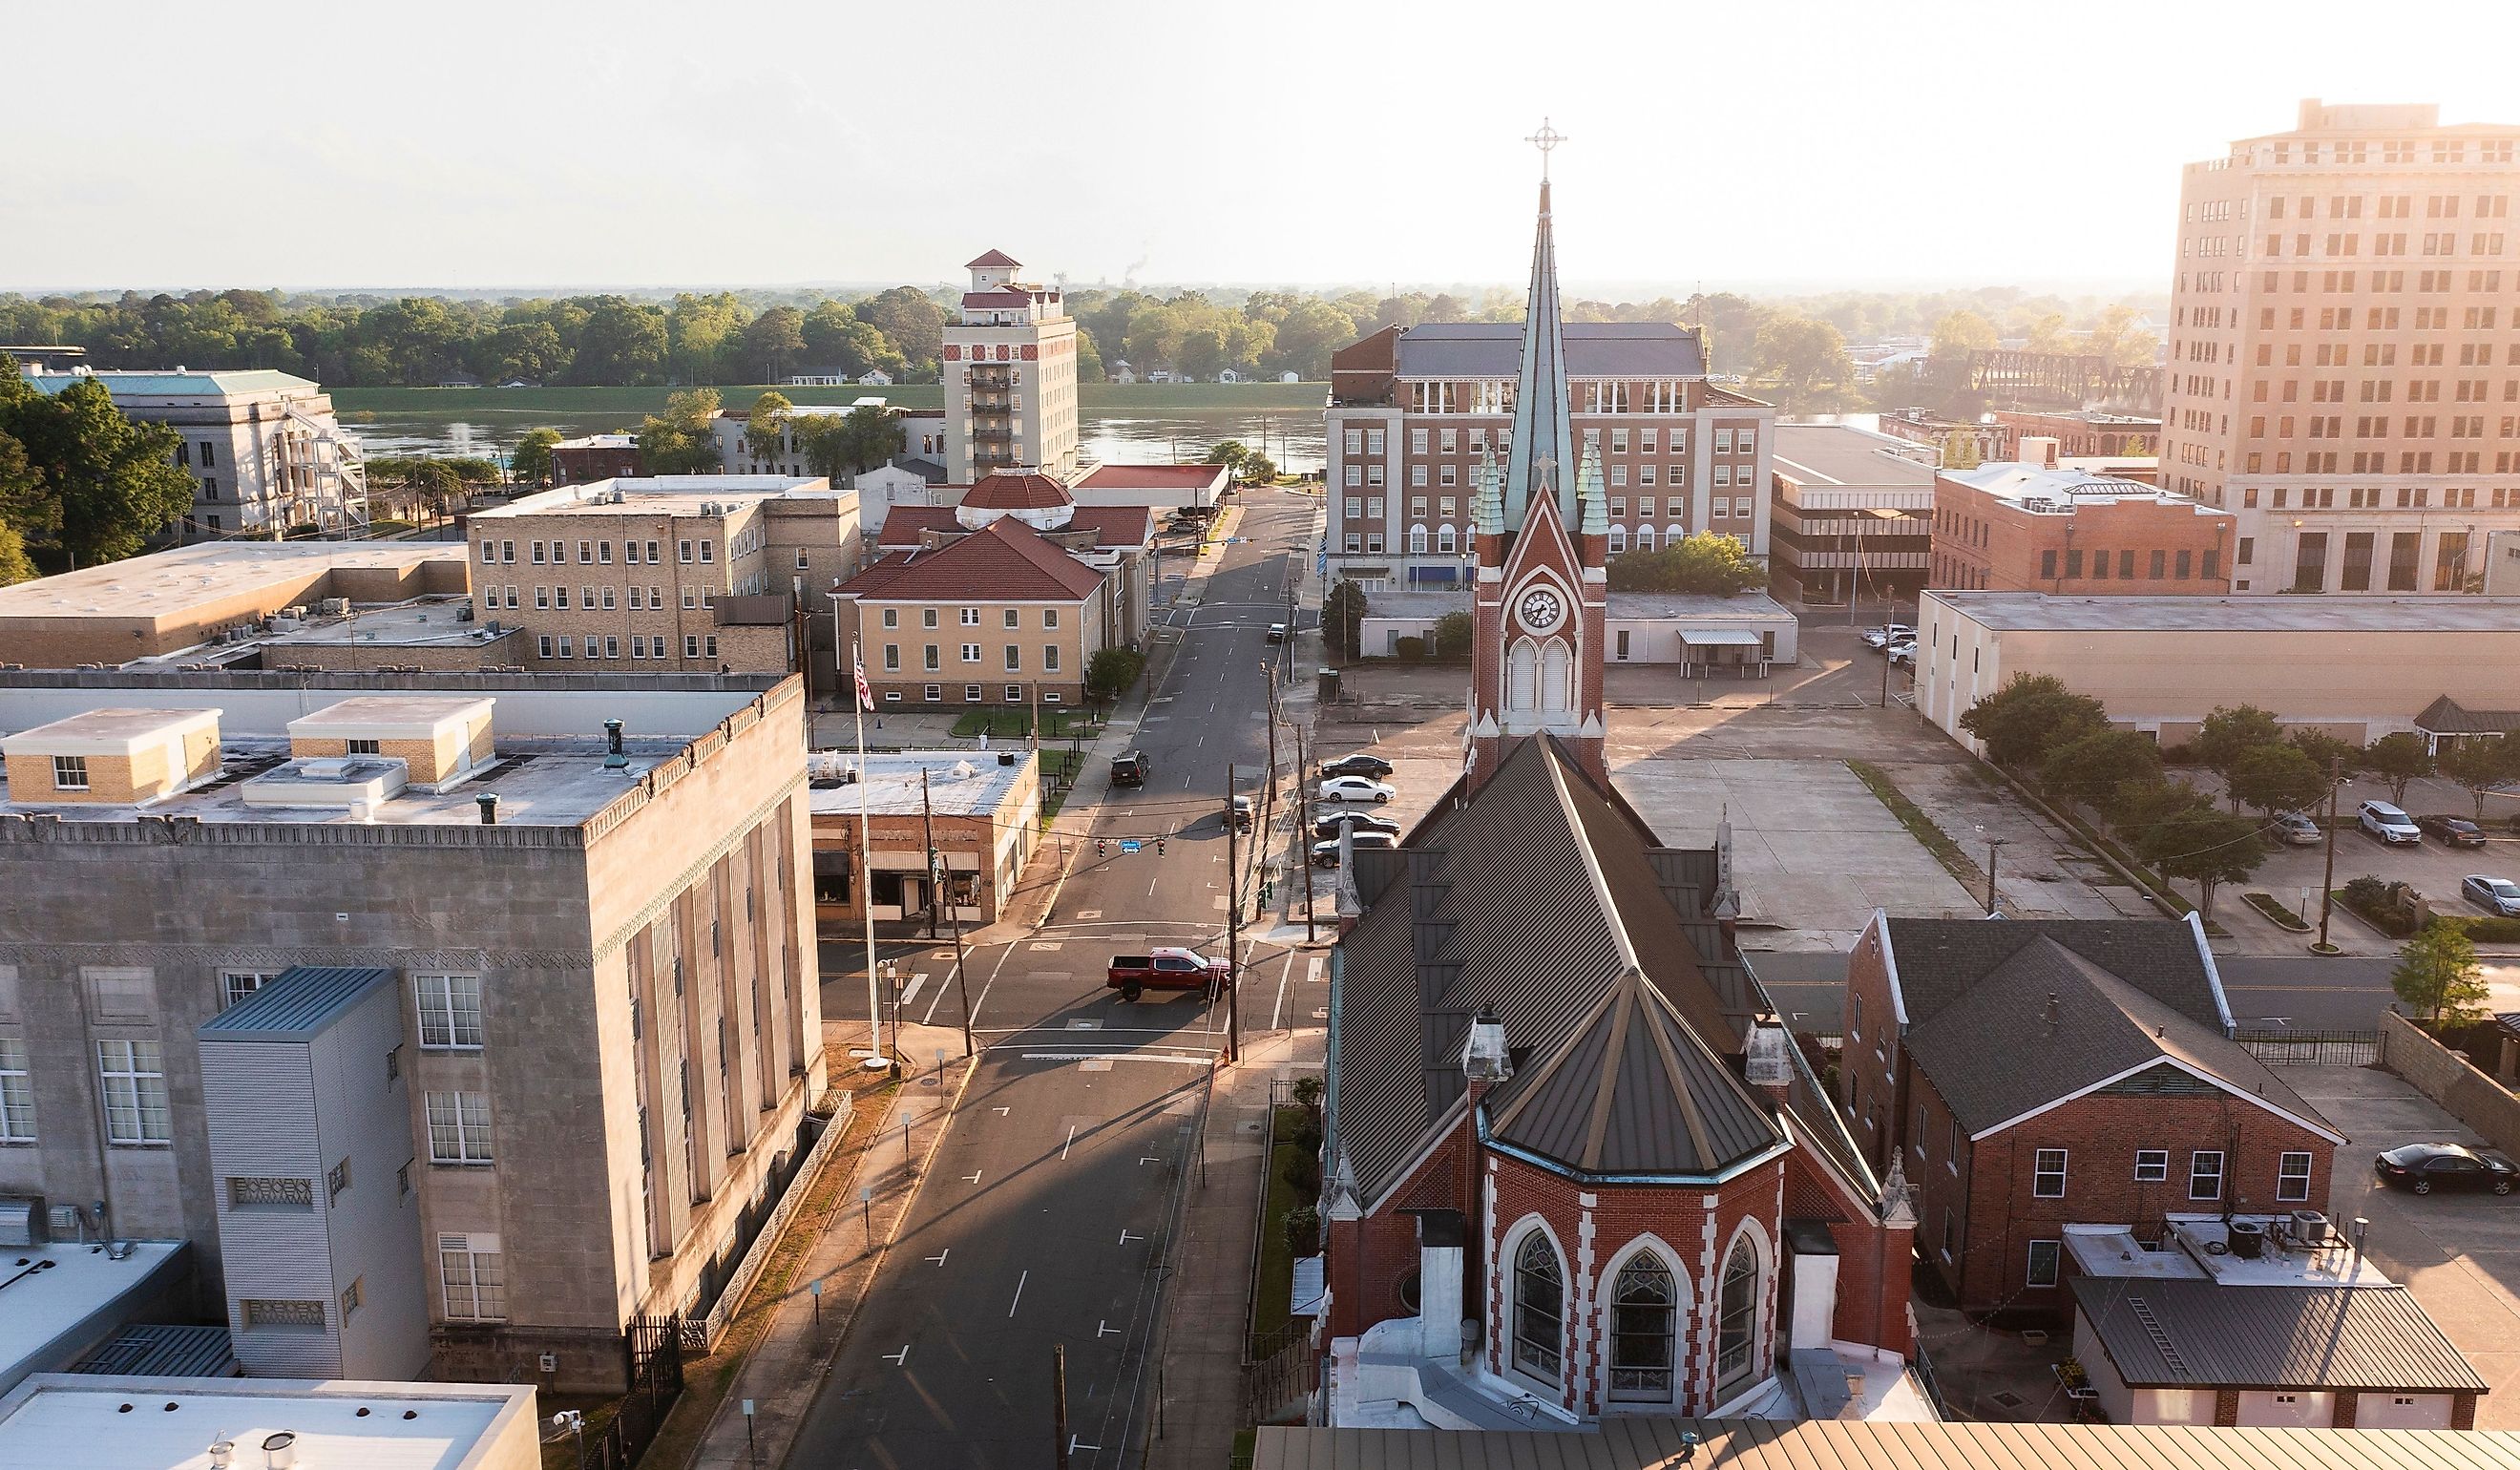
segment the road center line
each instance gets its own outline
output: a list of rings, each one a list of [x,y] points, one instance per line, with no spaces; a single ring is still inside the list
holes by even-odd
[[[1063,1161],[1068,1157],[1077,1129],[1075,1125],[1070,1125],[1066,1139],[1062,1146],[1060,1157]]]
[[[1288,982],[1296,953],[1290,950],[1282,971],[1271,1015],[1270,1030],[1281,1030],[1281,1019]]]
[[[1028,1270],[1019,1274],[1018,1284],[1007,1314],[1009,1318],[1013,1317],[1028,1276]]]

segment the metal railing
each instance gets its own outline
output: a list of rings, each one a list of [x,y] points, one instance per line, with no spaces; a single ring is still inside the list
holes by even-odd
[[[2235,1030],[2232,1038],[2260,1061],[2272,1066],[2365,1066],[2379,1060],[2379,1033],[2375,1031],[2318,1031],[2278,1028]]]
[[[634,1319],[625,1334],[624,1350],[629,1361],[629,1388],[612,1418],[597,1433],[580,1444],[579,1470],[630,1470],[652,1442],[683,1390],[683,1320],[672,1315],[663,1320]]]
[[[834,1110],[792,1172],[780,1196],[706,1314],[681,1318],[685,1347],[701,1356],[711,1352],[774,1254],[786,1225],[810,1191],[847,1129],[854,1107],[854,1096],[843,1091]]]

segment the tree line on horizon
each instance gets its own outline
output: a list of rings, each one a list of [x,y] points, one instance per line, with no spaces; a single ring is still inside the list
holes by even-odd
[[[934,381],[953,293],[904,286],[858,295],[789,299],[764,292],[681,292],[661,301],[615,293],[491,300],[463,296],[319,294],[244,290],[0,297],[0,341],[82,346],[96,368],[278,369],[335,387],[429,386],[458,378],[556,385],[623,386],[774,383],[807,371]],[[1967,353],[2017,338],[2034,350],[2099,355],[2121,365],[2152,361],[2154,339],[2137,326],[2142,299],[2067,298],[1991,288],[1928,292],[1844,292],[1762,299],[1724,291],[1621,303],[1580,298],[1564,305],[1567,321],[1663,321],[1705,331],[1711,369],[1798,414],[1920,405],[1955,414],[1973,413],[1963,375]],[[1207,380],[1224,371],[1325,380],[1333,351],[1385,327],[1443,321],[1519,321],[1522,294],[1500,289],[1477,293],[1193,290],[1163,293],[1097,288],[1070,292],[1065,303],[1079,325],[1079,379],[1102,381],[1125,360],[1141,379],[1158,368]],[[1886,369],[1869,388],[1859,384],[1847,344],[1899,336],[1929,338],[1928,361]]]

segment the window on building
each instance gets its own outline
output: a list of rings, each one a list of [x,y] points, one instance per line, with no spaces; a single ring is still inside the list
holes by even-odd
[[[1725,1264],[1720,1292],[1716,1360],[1719,1400],[1727,1399],[1756,1378],[1758,1366],[1755,1343],[1759,1289],[1759,1269],[1756,1249],[1748,1238],[1737,1239]]]
[[[67,756],[57,755],[52,758],[54,784],[57,790],[89,790],[89,778],[86,758],[82,756]]]
[[[0,1143],[35,1143],[37,1139],[27,1049],[22,1038],[0,1035]]]
[[[487,1093],[472,1091],[429,1091],[424,1095],[429,1138],[429,1157],[432,1163],[469,1165],[493,1163]]]
[[[483,1044],[481,1013],[481,984],[479,975],[422,973],[414,976],[416,1009],[419,1017],[420,1043],[424,1049],[479,1049]]]
[[[232,1006],[255,993],[263,985],[276,978],[280,972],[273,970],[242,970],[232,969],[221,971],[225,1006]]]
[[[1677,1285],[1671,1269],[1655,1254],[1643,1252],[1631,1259],[1616,1275],[1611,1304],[1611,1397],[1616,1401],[1667,1403],[1672,1397],[1676,1349]]]
[[[1555,1384],[1559,1380],[1562,1366],[1563,1317],[1563,1276],[1553,1249],[1544,1230],[1532,1229],[1524,1238],[1515,1256],[1511,1364],[1517,1369]]]
[[[2033,1197],[2038,1198],[2061,1198],[2065,1191],[2067,1168],[2067,1149],[2037,1149],[2034,1159]]]
[[[442,1234],[437,1238],[444,1314],[450,1320],[506,1320],[503,1260],[498,1236]]]
[[[146,1040],[99,1040],[97,1046],[101,1086],[110,1144],[144,1146],[165,1144],[171,1140],[170,1115],[160,1042]]]
[[[2134,1179],[2140,1182],[2155,1182],[2167,1180],[2169,1151],[2157,1149],[2140,1149],[2136,1152]]]
[[[2283,1152],[2279,1157],[2275,1198],[2282,1202],[2307,1202],[2310,1198],[2313,1155],[2309,1152]]]
[[[2033,1239],[2028,1244],[2026,1286],[2033,1288],[2052,1288],[2058,1284],[2061,1253],[2061,1242],[2054,1239]]]
[[[2217,1200],[2222,1197],[2225,1155],[2220,1151],[2194,1151],[2191,1155],[2188,1194],[2189,1200]]]

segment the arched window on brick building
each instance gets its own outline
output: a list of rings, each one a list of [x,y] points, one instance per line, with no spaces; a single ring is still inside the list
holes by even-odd
[[[1553,1383],[1561,1379],[1563,1332],[1563,1278],[1556,1255],[1545,1231],[1535,1228],[1525,1236],[1515,1256],[1512,1364],[1519,1370]]]
[[[1719,1403],[1759,1377],[1755,1349],[1759,1289],[1759,1263],[1757,1249],[1747,1237],[1737,1239],[1724,1267],[1720,1295],[1717,1345],[1717,1397]]]
[[[1629,1260],[1617,1273],[1611,1299],[1610,1389],[1613,1401],[1667,1403],[1672,1399],[1676,1354],[1675,1324],[1677,1298],[1674,1274],[1661,1258],[1643,1250]]]

